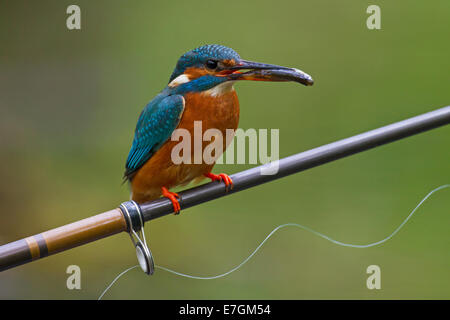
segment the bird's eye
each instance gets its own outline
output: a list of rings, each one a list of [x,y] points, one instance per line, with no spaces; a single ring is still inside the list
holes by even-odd
[[[206,67],[209,69],[216,69],[218,65],[218,62],[214,60],[208,60],[206,63]]]

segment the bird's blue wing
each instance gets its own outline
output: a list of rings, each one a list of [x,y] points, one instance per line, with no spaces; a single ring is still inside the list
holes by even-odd
[[[184,98],[180,95],[173,95],[162,98],[156,98],[146,106],[139,117],[135,132],[133,143],[126,162],[126,170],[123,178],[131,180],[135,173],[169,138],[179,123],[184,109]]]

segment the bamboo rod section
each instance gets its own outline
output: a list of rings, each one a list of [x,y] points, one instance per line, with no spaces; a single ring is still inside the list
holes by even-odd
[[[0,271],[1,271],[51,255],[66,250],[122,232],[127,230],[127,225],[122,212],[118,209],[114,209],[88,218],[29,237],[4,245],[0,247]]]

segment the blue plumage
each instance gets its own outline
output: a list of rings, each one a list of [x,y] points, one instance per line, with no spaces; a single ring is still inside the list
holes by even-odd
[[[170,78],[169,82],[185,72],[185,70],[190,67],[203,66],[207,59],[226,60],[231,60],[233,59],[237,61],[240,60],[240,56],[232,49],[221,45],[213,44],[211,45],[205,45],[190,51],[181,56]]]
[[[154,98],[144,109],[139,117],[135,132],[133,143],[126,162],[126,170],[124,175],[127,179],[131,179],[134,174],[161,146],[171,135],[177,126],[179,122],[184,109],[184,98],[180,95],[167,95],[167,91],[164,91]]]
[[[212,88],[229,80],[225,77],[217,77],[210,75],[205,75],[198,78],[182,84],[177,86],[173,88],[166,88],[168,94],[178,94],[183,95],[190,92],[201,92]]]
[[[204,76],[173,88],[167,87],[151,101],[147,105],[142,112],[139,118],[136,126],[134,140],[126,162],[126,169],[124,177],[131,180],[135,172],[161,147],[164,142],[168,140],[178,124],[184,108],[184,100],[183,95],[190,92],[198,92],[210,89],[221,83],[225,82],[227,79],[223,77]]]

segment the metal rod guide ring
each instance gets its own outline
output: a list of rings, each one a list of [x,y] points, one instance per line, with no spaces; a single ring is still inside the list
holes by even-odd
[[[122,203],[119,208],[122,212],[125,218],[127,225],[127,230],[129,234],[135,248],[138,261],[141,268],[147,275],[152,275],[154,272],[154,262],[152,254],[146,242],[146,239],[144,231],[144,222],[141,209],[138,204],[134,201],[128,201]]]

